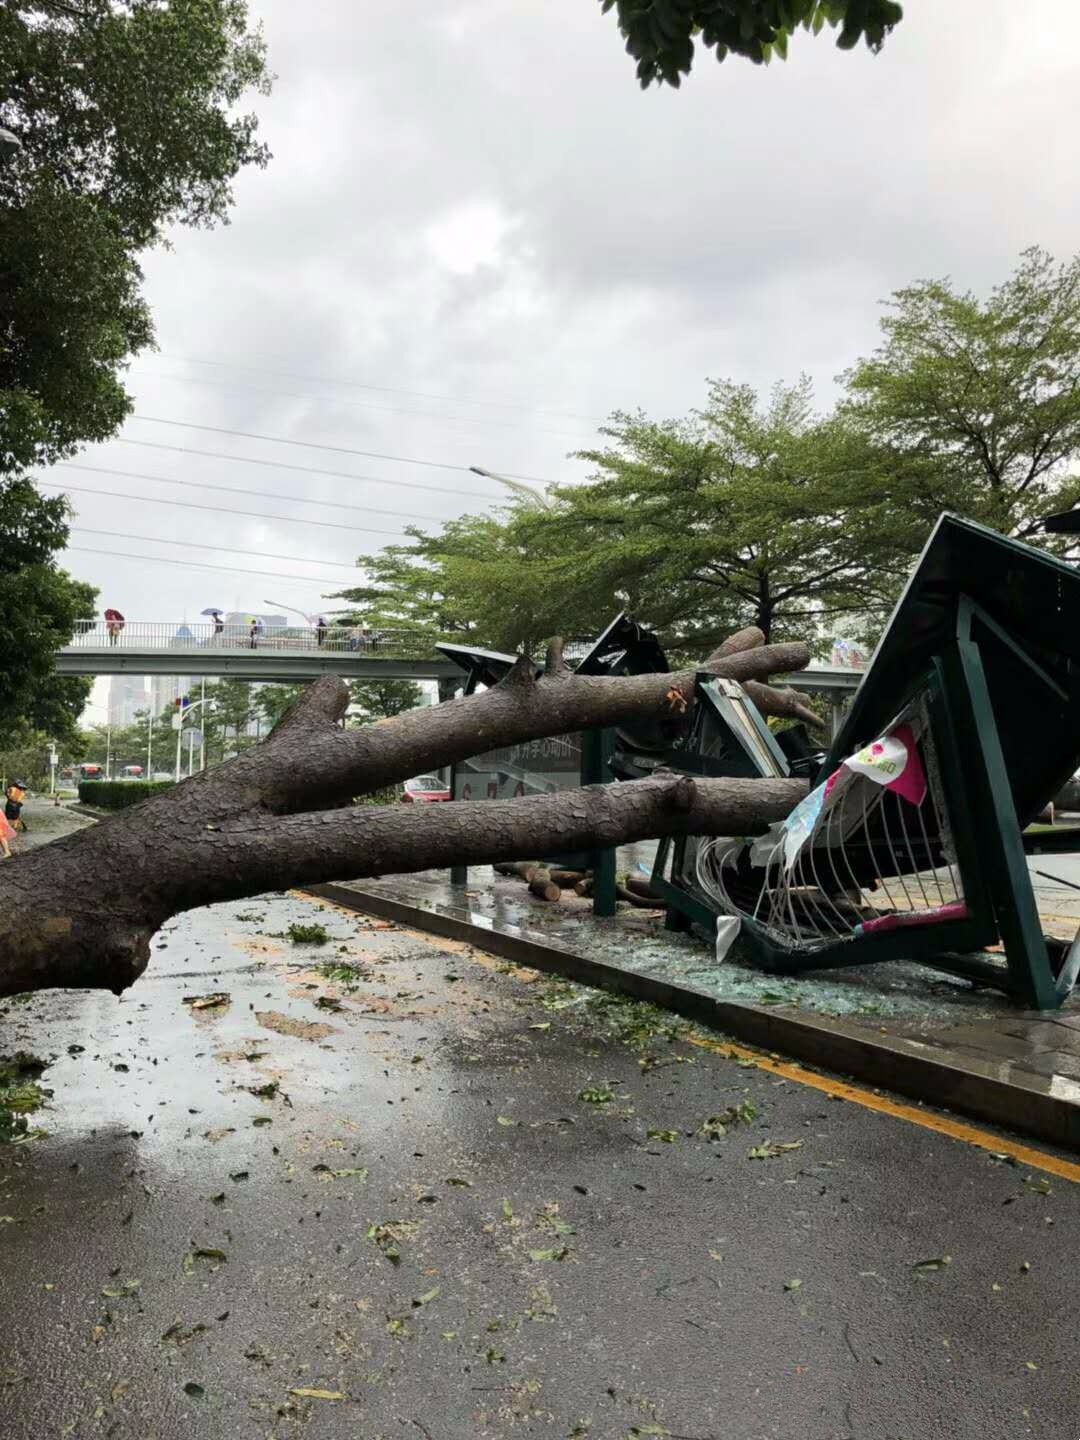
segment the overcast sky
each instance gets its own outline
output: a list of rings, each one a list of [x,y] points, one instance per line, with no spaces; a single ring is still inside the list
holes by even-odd
[[[834,376],[875,344],[880,298],[915,277],[951,275],[958,284],[983,291],[1010,271],[1021,248],[1037,242],[1064,258],[1078,248],[1080,200],[1075,180],[1080,9],[1064,0],[908,0],[906,18],[878,57],[799,33],[786,65],[715,64],[705,53],[681,91],[640,91],[614,24],[594,0],[367,0],[254,0],[278,79],[271,97],[257,101],[272,165],[240,177],[232,225],[209,233],[180,232],[145,264],[160,349],[131,367],[137,415],[118,441],[90,449],[76,462],[128,475],[57,470],[79,512],[67,565],[131,620],[192,620],[205,605],[264,610],[268,599],[316,612],[358,555],[392,542],[410,520],[426,524],[499,502],[499,486],[457,470],[341,452],[346,449],[566,482],[586,472],[568,456],[615,407],[680,416],[703,400],[705,377],[728,377],[764,388],[808,371],[824,407],[835,397]],[[311,449],[159,423],[164,419],[340,448]],[[135,478],[168,477],[258,492],[246,497]],[[152,498],[289,517],[278,520],[152,503]],[[272,574],[274,578],[168,563],[179,560]],[[139,496],[124,501],[85,493],[91,489]],[[347,479],[282,466],[342,471]]]

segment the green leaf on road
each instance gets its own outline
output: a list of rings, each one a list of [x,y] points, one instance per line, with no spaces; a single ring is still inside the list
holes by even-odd
[[[587,1087],[579,1091],[578,1098],[585,1103],[599,1105],[610,1103],[615,1098],[613,1090],[603,1087]]]
[[[107,1287],[102,1290],[102,1295],[111,1298],[128,1298],[138,1292],[141,1287],[141,1280],[129,1280],[116,1287]]]
[[[775,1158],[785,1153],[793,1151],[802,1147],[803,1141],[793,1142],[769,1142],[760,1146],[752,1147],[748,1153],[748,1157],[752,1159],[758,1159]]]

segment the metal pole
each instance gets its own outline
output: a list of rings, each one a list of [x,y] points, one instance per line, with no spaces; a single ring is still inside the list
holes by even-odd
[[[181,779],[182,745],[183,730],[182,729],[184,714],[182,707],[177,714],[177,734],[175,768],[175,782],[179,783]]]
[[[206,770],[206,745],[205,722],[206,712],[205,708],[206,702],[206,684],[205,677],[201,677],[201,683],[200,706],[203,707],[200,723],[200,770]]]
[[[147,755],[146,776],[147,780],[152,780],[152,739],[154,720],[154,712],[153,685],[151,685],[151,693],[149,709]]]
[[[188,771],[188,778],[192,778],[193,770],[194,734],[193,730],[189,725],[189,730],[188,734],[189,738]]]
[[[111,720],[107,724],[107,739],[106,762],[105,768],[107,781],[111,779]]]

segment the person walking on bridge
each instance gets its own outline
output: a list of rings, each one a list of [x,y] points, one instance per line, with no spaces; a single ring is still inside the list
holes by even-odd
[[[125,618],[117,609],[111,608],[104,611],[104,617],[111,647],[117,645],[120,636],[125,624]]]

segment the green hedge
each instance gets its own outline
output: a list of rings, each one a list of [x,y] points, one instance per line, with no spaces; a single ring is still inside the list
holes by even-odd
[[[153,795],[173,787],[174,781],[127,780],[123,781],[81,781],[78,786],[79,802],[105,810],[122,810]]]

